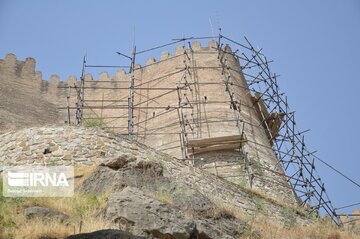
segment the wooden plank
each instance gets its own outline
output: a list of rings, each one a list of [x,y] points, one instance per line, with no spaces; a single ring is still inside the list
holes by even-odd
[[[201,144],[195,144],[197,145],[191,144],[188,143],[187,147],[190,148],[198,148],[211,146],[216,145],[230,144],[237,143],[243,143],[248,141],[245,139],[241,140],[235,140],[229,141],[213,142],[205,142]]]
[[[260,121],[262,121],[261,118],[261,114],[259,106],[257,103],[257,101],[256,97],[251,95],[250,98],[252,102],[252,104],[257,114],[257,117],[258,115]]]
[[[255,95],[258,105],[259,103],[260,109],[262,112],[264,116],[264,118],[268,118],[269,117],[269,113],[265,104],[261,98],[260,94],[256,92]]]
[[[201,148],[196,149],[195,152],[192,152],[192,150],[190,150],[189,154],[197,154],[207,152],[217,151],[222,150],[239,149],[242,145],[242,143],[235,143],[235,144],[217,145]]]
[[[279,132],[280,127],[284,117],[284,114],[278,114],[274,121],[273,122],[271,129],[272,136],[275,137]]]
[[[224,136],[207,138],[197,139],[192,139],[188,140],[188,145],[195,147],[197,146],[199,147],[203,145],[214,144],[216,144],[224,142],[239,141],[239,143],[242,139],[241,140],[241,135],[233,135],[231,136]]]
[[[270,114],[269,113],[267,109],[265,104],[261,98],[260,94],[256,92],[253,97],[251,97],[252,100],[259,117],[260,121],[263,122],[263,125],[265,129],[266,133],[268,137],[271,141],[271,145],[274,142],[272,142],[276,135],[277,135],[283,120],[284,114],[279,114],[274,112]],[[267,128],[266,126],[267,123]]]

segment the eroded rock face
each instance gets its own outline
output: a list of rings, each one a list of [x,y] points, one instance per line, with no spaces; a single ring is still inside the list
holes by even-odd
[[[123,168],[129,164],[130,163],[136,161],[136,157],[132,156],[134,155],[126,154],[121,154],[117,156],[118,157],[108,159],[104,162],[99,165],[102,166],[106,166],[110,168],[115,170],[118,169]]]
[[[107,192],[119,192],[128,187],[137,188],[145,192],[145,194],[161,198],[166,201],[171,203],[175,208],[179,208],[200,214],[205,214],[213,209],[215,206],[209,198],[205,196],[195,189],[188,186],[180,181],[176,181],[167,175],[168,173],[159,162],[147,160],[141,158],[137,158],[129,163],[116,163],[123,166],[120,168],[114,169],[109,167],[104,163],[98,167],[82,185],[77,189],[83,193],[90,193],[101,194]],[[114,164],[114,160],[121,161],[124,159],[118,158],[110,161],[112,167]],[[124,160],[128,159],[127,155]]]
[[[141,158],[131,157],[126,154],[122,154],[121,156],[107,160],[106,162],[101,164],[79,188],[82,193],[90,193],[101,194],[107,192],[114,192],[121,191],[124,187],[130,186],[152,190],[159,184],[165,183],[169,180],[163,177],[162,176],[163,168],[159,163],[146,160]]]
[[[172,238],[181,239],[185,239],[189,238],[195,228],[195,223],[191,220],[185,217],[181,211],[170,207],[165,204],[146,195],[139,189],[132,187],[127,187],[120,192],[114,193],[110,196],[108,207],[105,212],[105,217],[110,220],[118,224],[120,229],[132,231],[137,234],[145,232],[157,238],[168,238],[170,234]]]
[[[88,179],[77,189],[84,193],[94,193],[101,194],[106,192],[110,193],[109,201],[107,208],[103,211],[102,216],[118,225],[120,229],[149,238],[171,239],[176,238],[186,239],[195,238],[205,239],[212,238],[238,238],[244,231],[245,223],[224,212],[217,213],[217,206],[206,196],[201,193],[196,189],[171,176],[167,170],[166,163],[147,159],[140,157],[130,160],[128,156],[123,156],[104,163],[96,169]]]
[[[146,235],[145,237],[165,239],[189,239],[193,238],[199,239],[222,238],[238,238],[244,231],[246,224],[228,215],[221,215],[215,218],[203,217],[188,212],[188,214],[181,208],[166,204],[145,194],[139,189],[132,187],[127,187],[121,192],[112,194],[109,200],[108,206],[104,213],[104,216],[118,225],[120,229],[129,231],[135,234]]]

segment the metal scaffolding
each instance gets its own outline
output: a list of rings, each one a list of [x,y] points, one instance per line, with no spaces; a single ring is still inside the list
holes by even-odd
[[[97,81],[87,82],[85,78],[86,68],[93,67],[119,67],[117,66],[87,65],[85,56],[79,86],[63,86],[67,88],[75,88],[78,96],[77,102],[75,107],[70,106],[64,107],[68,113],[68,123],[70,123],[70,109],[76,109],[75,122],[79,124],[87,120],[99,117],[95,110],[116,110],[120,112],[115,116],[102,115],[102,119],[106,121],[104,127],[117,129],[120,134],[128,135],[130,139],[139,140],[151,135],[172,134],[179,135],[179,144],[159,149],[165,152],[170,149],[177,148],[181,149],[183,159],[195,160],[195,147],[191,140],[202,137],[202,123],[210,124],[218,122],[232,122],[238,129],[241,144],[237,147],[243,159],[239,164],[245,165],[245,174],[248,179],[248,185],[251,187],[255,178],[264,176],[255,172],[242,146],[244,142],[258,146],[272,149],[275,153],[279,164],[284,169],[285,174],[277,172],[267,166],[257,166],[280,176],[284,176],[292,186],[302,206],[308,206],[312,212],[322,209],[338,223],[338,217],[327,194],[324,184],[316,170],[315,163],[317,159],[315,152],[308,149],[305,143],[305,131],[299,130],[296,125],[295,112],[290,109],[286,95],[279,89],[277,76],[270,68],[270,63],[260,49],[255,49],[248,39],[244,37],[244,43],[238,42],[220,34],[214,37],[196,37],[176,39],[169,43],[138,52],[134,46],[131,57],[118,53],[132,60],[129,67],[130,80],[126,81],[130,85],[126,87],[117,87],[109,85],[114,81]],[[151,66],[151,63],[138,69],[135,66],[135,59],[137,55],[179,43],[188,43],[189,48],[182,53],[154,63],[158,64],[182,56],[184,65],[167,74],[157,76],[146,82],[135,77],[136,71]],[[206,39],[216,40],[217,44],[216,51],[210,54],[217,54],[218,66],[198,66],[194,59],[194,54],[206,54],[200,51],[193,51],[190,41]],[[247,81],[248,89],[252,95],[252,105],[237,100],[233,87],[243,87],[231,76],[233,71],[239,73],[239,69],[234,69],[227,62],[230,55],[236,58],[240,62],[241,72]],[[169,125],[163,125],[151,130],[147,129],[147,123],[155,118],[174,112],[176,109],[178,116],[179,132],[166,132],[160,131],[174,122],[169,122]],[[198,93],[199,85],[217,84],[225,87],[228,97],[227,101],[212,101],[206,98],[202,99]],[[84,99],[84,92],[89,89],[110,90],[129,89],[129,94],[116,99]],[[233,110],[233,118],[208,119],[201,107],[212,104],[227,105]],[[244,131],[248,126],[263,128],[267,135],[270,145],[263,145],[246,138]],[[197,74],[198,69],[208,69],[220,70],[223,79],[217,83],[213,82],[199,82]],[[242,118],[240,112],[245,107],[255,109],[261,117],[261,123],[257,125]],[[170,87],[149,87],[152,83],[166,79],[171,76],[179,76],[178,86]],[[149,103],[171,94],[178,100],[178,105],[149,105]],[[140,111],[149,109],[156,109],[158,113],[140,119]],[[113,123],[128,118],[128,126],[121,124],[115,125]],[[148,91],[155,91],[160,93],[149,98]],[[86,116],[83,110],[89,110],[93,112],[93,116]],[[135,94],[141,96],[137,103],[134,99]],[[136,117],[134,110],[138,109],[139,113]],[[227,48],[228,44],[232,48]]]

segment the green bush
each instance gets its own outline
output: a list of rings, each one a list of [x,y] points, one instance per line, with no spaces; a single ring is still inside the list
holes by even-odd
[[[90,127],[101,127],[105,125],[105,124],[102,118],[98,117],[97,118],[85,119],[83,120],[82,125]]]

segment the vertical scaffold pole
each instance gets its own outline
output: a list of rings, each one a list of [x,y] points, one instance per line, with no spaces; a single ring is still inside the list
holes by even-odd
[[[84,98],[84,92],[85,76],[86,60],[86,56],[84,56],[83,61],[82,71],[80,79],[80,86],[78,92],[77,106],[76,113],[76,125],[78,125],[81,123],[83,116]]]
[[[67,117],[66,121],[69,126],[71,123],[70,107],[70,102],[71,90],[71,86],[68,86],[67,98],[66,102],[67,100]]]
[[[134,74],[136,50],[136,46],[134,46],[133,49],[131,59],[130,75],[131,74],[129,91],[128,106],[128,135],[129,139],[133,139],[133,135],[134,119],[133,115],[134,113],[134,82],[135,78]]]

